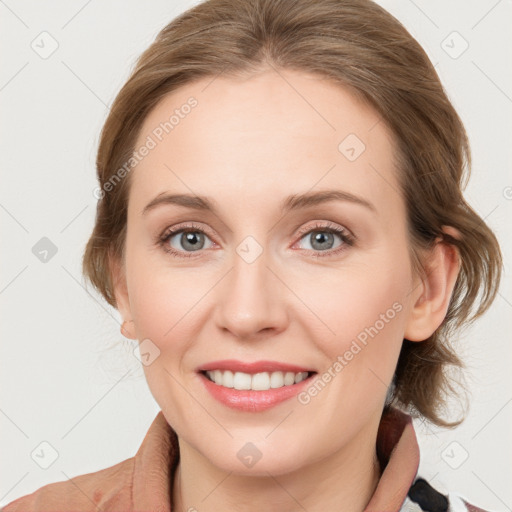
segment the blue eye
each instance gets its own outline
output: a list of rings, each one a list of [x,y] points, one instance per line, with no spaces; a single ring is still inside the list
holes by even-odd
[[[334,245],[336,242],[336,237],[341,238],[339,234],[331,232],[330,230],[322,229],[324,230],[312,231],[303,237],[307,242],[308,240],[311,247],[305,249],[318,250],[327,250],[335,248]],[[341,240],[336,247],[337,247],[343,243],[343,240]]]
[[[206,236],[204,233],[197,231],[185,231],[183,230],[168,236],[168,240],[171,242],[171,246],[176,249],[180,250],[191,251],[196,251],[204,248],[205,244]],[[177,239],[174,242],[173,239]]]
[[[323,224],[318,223],[312,228],[310,227],[301,229],[298,235],[302,235],[300,240],[304,239],[309,242],[310,247],[306,247],[305,250],[312,251],[312,256],[316,257],[320,257],[336,255],[349,247],[354,245],[355,237],[347,230],[331,223]],[[340,241],[336,245],[336,238]]]
[[[310,247],[301,247],[300,249],[305,250],[314,257],[320,257],[336,255],[354,244],[355,238],[348,230],[331,223],[323,224],[318,223],[312,227],[303,228],[299,232],[300,240],[304,239],[308,242]],[[210,249],[216,245],[200,226],[194,224],[190,224],[185,226],[179,226],[166,230],[162,236],[158,238],[158,244],[162,247],[164,251],[175,257],[182,258],[193,257],[198,256],[202,249]]]
[[[176,257],[191,257],[196,255],[192,254],[206,248],[211,248],[214,244],[206,234],[203,229],[198,226],[191,225],[166,230],[158,242],[165,251]],[[209,239],[210,245],[205,244]]]

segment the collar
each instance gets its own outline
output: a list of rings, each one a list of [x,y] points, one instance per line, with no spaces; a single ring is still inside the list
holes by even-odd
[[[419,448],[410,416],[394,408],[385,408],[379,426],[376,447],[381,470],[381,476],[375,491],[364,512],[395,512],[399,511],[417,474],[419,463]],[[174,475],[179,459],[179,447],[177,435],[167,422],[161,410],[152,423],[135,457],[132,478],[132,494],[133,510],[151,510],[157,512],[171,512],[171,494]]]

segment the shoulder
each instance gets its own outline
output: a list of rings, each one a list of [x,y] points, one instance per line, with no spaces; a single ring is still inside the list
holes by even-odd
[[[441,493],[437,490],[423,478],[417,477],[412,485],[402,506],[399,512],[489,512],[471,504],[456,492]]]
[[[21,497],[6,505],[0,512],[46,512],[58,510],[63,510],[77,512],[96,511],[101,508],[114,508],[120,510],[130,510],[132,491],[132,483],[134,463],[134,457],[107,468],[94,472],[73,477],[67,480],[48,484],[27,495]]]

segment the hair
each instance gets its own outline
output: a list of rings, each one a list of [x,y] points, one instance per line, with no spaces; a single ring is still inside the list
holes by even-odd
[[[332,80],[374,108],[391,132],[395,141],[397,176],[406,205],[410,253],[414,271],[426,277],[425,252],[439,239],[457,248],[461,266],[444,321],[428,339],[418,343],[404,339],[386,407],[393,405],[413,415],[420,415],[438,426],[453,427],[463,420],[449,422],[441,417],[448,399],[454,395],[454,379],[450,369],[461,369],[464,365],[449,343],[455,332],[484,313],[495,299],[501,277],[502,259],[499,245],[493,232],[466,202],[462,194],[469,178],[471,159],[468,139],[462,122],[448,98],[437,74],[424,50],[397,19],[371,0],[207,0],[181,14],[161,30],[154,41],[137,60],[129,78],[116,97],[102,130],[97,156],[97,175],[102,192],[98,200],[95,225],[83,256],[83,274],[110,305],[116,308],[111,261],[124,261],[128,201],[131,179],[129,174],[108,190],[106,185],[132,156],[141,125],[151,110],[170,92],[198,80],[223,74],[231,77],[246,76],[266,68],[296,70]],[[455,227],[459,236],[447,235],[443,226]]]

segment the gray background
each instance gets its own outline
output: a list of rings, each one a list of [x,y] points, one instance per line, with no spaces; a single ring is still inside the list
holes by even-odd
[[[1,335],[0,427],[1,431],[0,506],[46,484],[104,468],[134,455],[159,408],[148,391],[140,363],[133,354],[136,342],[121,337],[118,313],[92,292],[84,290],[79,261],[93,225],[96,203],[94,161],[100,130],[116,93],[128,77],[133,62],[166,23],[196,2],[83,1],[37,2],[0,1],[0,46],[3,52],[0,74],[0,99],[2,111],[0,212],[2,253],[0,281]],[[512,406],[510,325],[512,302],[509,273],[511,231],[506,221],[512,214],[511,140],[512,74],[511,0],[380,0],[380,4],[401,20],[427,51],[467,129],[472,146],[475,166],[465,196],[500,238],[506,259],[506,273],[500,293],[491,310],[464,334],[458,345],[468,366],[468,383],[473,402],[466,422],[456,430],[441,430],[416,422],[422,453],[420,472],[439,489],[459,492],[477,505],[492,510],[511,510]],[[34,253],[46,236],[58,251],[43,263]]]

